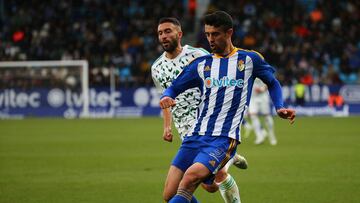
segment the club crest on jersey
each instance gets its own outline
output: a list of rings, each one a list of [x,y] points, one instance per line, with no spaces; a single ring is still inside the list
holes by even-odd
[[[238,66],[237,67],[239,71],[243,71],[245,69],[245,65],[243,60],[241,60],[238,62]]]
[[[210,66],[205,66],[204,71],[210,71],[211,70]]]
[[[210,162],[209,160],[209,164],[213,167],[215,167],[215,163],[216,164],[215,160],[211,160]]]

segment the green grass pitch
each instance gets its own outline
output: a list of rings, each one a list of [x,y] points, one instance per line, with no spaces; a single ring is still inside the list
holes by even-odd
[[[162,142],[162,118],[143,118],[139,119],[70,120],[48,119],[0,120],[0,203],[151,203],[162,203],[162,190],[168,167],[180,143],[176,136],[173,143]],[[287,121],[274,120],[279,143],[274,148],[268,144],[253,146],[254,136],[244,139],[242,144],[238,146],[238,151],[247,157],[250,166],[246,171],[231,167],[230,172],[235,178],[240,188],[243,203],[343,203],[360,202],[360,117],[340,118],[297,118],[295,125],[289,125]],[[219,193],[209,194],[199,187],[196,194],[201,203],[223,203]]]

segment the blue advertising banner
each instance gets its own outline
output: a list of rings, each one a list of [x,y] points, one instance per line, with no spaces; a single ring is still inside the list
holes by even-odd
[[[11,118],[36,117],[58,117],[73,118],[80,117],[83,107],[83,98],[81,93],[68,89],[64,90],[56,88],[52,89],[33,89],[30,91],[23,91],[16,89],[10,89],[0,90],[0,118]],[[155,88],[147,88],[125,89],[118,91],[110,92],[109,88],[102,88],[98,89],[92,88],[89,91],[89,107],[90,117],[100,117],[104,118],[119,117],[137,117],[149,115],[160,115],[160,110],[158,106],[159,98]]]
[[[39,89],[33,89],[29,91],[25,91],[18,89],[6,89],[0,90],[0,118],[48,117],[55,117],[74,118],[81,117],[81,113],[83,108],[83,98],[81,93],[68,89],[65,90],[56,88],[50,89],[43,88]],[[155,88],[149,88],[142,87],[138,88],[122,89],[112,92],[107,88],[90,88],[89,93],[89,109],[90,117],[99,118],[157,116],[160,115],[161,111],[158,106],[159,100],[159,96]],[[306,88],[305,95],[305,104],[301,106],[296,105],[294,86],[283,86],[283,94],[286,105],[297,110],[298,115],[310,116],[321,115],[337,116],[360,115],[360,85],[328,86],[313,85]],[[328,98],[333,92],[337,92],[344,99],[344,105],[333,107],[328,106]]]
[[[345,86],[335,85],[330,86],[324,85],[314,85],[310,86],[306,86],[305,89],[304,101],[304,105],[296,105],[295,86],[283,86],[283,95],[285,103],[287,107],[295,109],[298,115],[309,116],[339,116],[360,115],[360,85],[343,85]],[[333,107],[329,106],[328,103],[329,97],[334,94],[339,96],[343,99],[343,104],[338,106],[334,105]]]

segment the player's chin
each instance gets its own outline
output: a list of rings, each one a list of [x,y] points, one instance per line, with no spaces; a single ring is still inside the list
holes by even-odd
[[[212,53],[219,54],[220,52],[216,49],[211,49],[212,51]]]
[[[222,50],[215,46],[213,47],[211,47],[213,53],[220,54],[222,53]]]
[[[162,44],[163,49],[166,51],[168,48],[169,50],[169,44]]]
[[[163,45],[163,47],[164,51],[171,52],[175,50],[171,45]]]

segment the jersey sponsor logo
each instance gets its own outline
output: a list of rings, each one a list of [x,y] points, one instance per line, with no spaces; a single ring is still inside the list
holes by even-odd
[[[245,69],[245,65],[243,60],[241,60],[238,62],[238,66],[237,67],[239,71],[243,71]]]
[[[227,87],[236,86],[240,88],[242,88],[244,85],[244,80],[242,79],[231,79],[226,76],[224,76],[224,77],[220,79],[207,77],[204,81],[206,88],[219,87]]]

